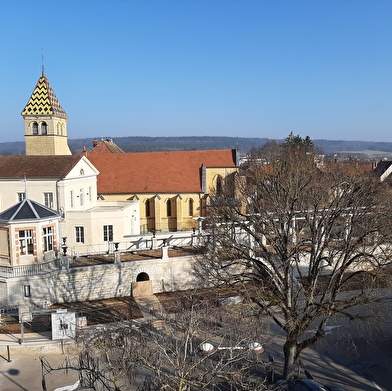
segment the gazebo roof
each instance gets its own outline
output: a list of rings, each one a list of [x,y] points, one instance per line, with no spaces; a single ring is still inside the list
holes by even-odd
[[[7,222],[39,220],[43,220],[51,218],[58,218],[59,214],[55,211],[44,206],[36,202],[26,198],[4,211],[0,213],[0,222]]]

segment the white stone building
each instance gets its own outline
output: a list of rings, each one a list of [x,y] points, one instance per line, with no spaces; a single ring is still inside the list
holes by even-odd
[[[140,234],[139,211],[139,201],[118,202],[97,200],[97,178],[98,172],[88,159],[82,155],[58,156],[0,156],[0,211],[6,209],[27,198],[41,204],[55,211],[61,218],[59,223],[58,236],[67,238],[66,242],[68,247],[78,253],[95,252],[101,252],[108,247],[108,242],[123,241],[124,236]]]

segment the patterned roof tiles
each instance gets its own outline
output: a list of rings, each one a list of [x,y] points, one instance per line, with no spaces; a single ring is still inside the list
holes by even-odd
[[[68,117],[66,113],[60,104],[56,96],[45,75],[43,74],[39,79],[35,88],[28,102],[22,112],[22,116],[31,115],[52,115],[63,118],[67,119]]]

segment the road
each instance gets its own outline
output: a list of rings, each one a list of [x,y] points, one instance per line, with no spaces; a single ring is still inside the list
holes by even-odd
[[[348,391],[364,390],[369,391],[377,390],[388,391],[392,390],[392,292],[382,298],[380,302],[356,311],[367,318],[363,322],[359,320],[349,321],[338,321],[324,339],[312,347],[303,351],[300,358],[303,365],[300,370],[301,376],[305,377],[303,370],[306,369],[322,384],[338,385]],[[265,347],[267,352],[274,356],[274,363],[280,371],[283,363],[283,354],[282,350],[283,338],[276,326],[270,324],[274,335],[269,346]]]

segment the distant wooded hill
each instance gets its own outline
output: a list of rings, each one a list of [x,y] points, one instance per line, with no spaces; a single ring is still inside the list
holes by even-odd
[[[113,138],[113,141],[126,152],[166,151],[181,150],[220,149],[228,149],[237,148],[240,154],[246,154],[253,147],[259,147],[272,139],[264,138],[219,137],[218,137],[195,137],[121,137]],[[333,140],[313,140],[316,145],[327,155],[344,152],[360,155],[361,154],[374,158],[385,156],[389,158],[392,154],[392,143],[388,142],[377,142]],[[0,143],[0,155],[6,155],[25,154],[25,146],[24,142],[8,142],[6,143]],[[88,151],[92,148],[94,138],[84,138],[82,139],[72,139],[68,140],[71,149],[73,153],[81,153],[85,145]]]

